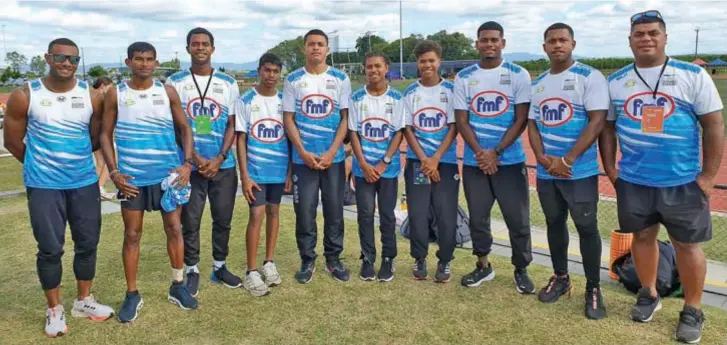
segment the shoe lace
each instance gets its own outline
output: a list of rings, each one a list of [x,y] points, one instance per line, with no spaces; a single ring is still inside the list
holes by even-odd
[[[598,309],[598,302],[599,288],[598,288],[595,287],[590,290],[589,291],[589,296],[591,300],[592,308],[593,310]]]
[[[440,264],[440,271],[444,273],[445,274],[450,274],[450,264],[448,263],[444,263]]]
[[[680,322],[688,325],[692,327],[698,327],[699,321],[700,321],[700,317],[699,313],[692,309],[686,309],[680,312]]]
[[[556,280],[557,280],[557,276],[555,275],[553,275],[549,280],[546,290],[546,292],[550,293],[552,289],[555,284]]]

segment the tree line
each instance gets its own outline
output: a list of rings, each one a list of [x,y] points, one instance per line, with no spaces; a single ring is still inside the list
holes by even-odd
[[[413,34],[403,39],[403,62],[415,62],[414,48],[418,42],[424,39],[436,41],[443,47],[442,60],[474,60],[479,59],[479,53],[474,47],[474,41],[463,34],[458,32],[449,33],[443,30],[425,37],[420,34]],[[328,58],[329,64],[336,63],[336,64],[352,62],[353,63],[362,62],[364,55],[370,51],[375,51],[383,53],[394,63],[398,63],[400,59],[400,40],[389,41],[377,35],[364,35],[357,38],[354,50],[350,51],[331,53]],[[268,51],[279,56],[288,70],[292,70],[304,66],[305,58],[301,50],[303,46],[303,35],[294,39],[284,40]],[[578,60],[599,69],[608,70],[619,69],[633,62],[633,58],[584,58]],[[539,72],[549,69],[549,61],[544,58],[539,60],[525,61],[513,61],[532,72]],[[718,58],[727,59],[727,55],[711,54],[700,54],[699,57],[706,62]],[[677,55],[671,57],[685,61],[691,61],[695,60],[695,55]]]

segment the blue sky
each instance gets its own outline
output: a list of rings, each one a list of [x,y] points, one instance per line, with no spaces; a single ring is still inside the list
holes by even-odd
[[[356,38],[369,29],[389,40],[399,39],[399,1],[313,0],[237,1],[227,0],[132,0],[30,1],[4,0],[0,8],[0,25],[5,25],[5,39],[8,51],[17,50],[29,57],[44,53],[49,41],[58,37],[69,37],[83,47],[86,63],[115,63],[125,56],[126,46],[135,41],[148,41],[157,46],[160,61],[170,60],[177,51],[181,60],[189,61],[185,48],[186,33],[196,25],[207,27],[215,36],[217,49],[213,59],[220,62],[247,62],[255,60],[265,51],[284,39],[293,38],[317,27],[329,32],[338,30],[340,48],[354,48]],[[562,21],[574,26],[577,43],[576,55],[594,57],[631,55],[627,41],[630,14],[647,9],[659,9],[667,20],[668,43],[667,52],[671,54],[690,54],[694,52],[695,28],[700,26],[700,52],[727,52],[727,0],[715,1],[590,1],[424,0],[412,1],[403,1],[403,33],[405,37],[412,33],[430,34],[443,29],[461,32],[474,39],[476,28],[484,21],[495,20],[504,25],[507,42],[506,52],[522,52],[542,54],[542,31],[553,22]]]

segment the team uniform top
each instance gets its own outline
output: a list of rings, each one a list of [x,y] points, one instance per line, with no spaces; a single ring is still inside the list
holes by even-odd
[[[282,93],[278,91],[276,96],[267,97],[258,94],[254,87],[247,91],[236,101],[234,110],[236,115],[236,131],[247,133],[247,169],[250,178],[258,184],[270,184],[285,183],[289,163],[288,141],[284,130],[282,108]]]
[[[144,90],[133,90],[125,82],[118,85],[117,90],[118,115],[115,133],[115,140],[118,152],[119,171],[134,177],[127,182],[138,187],[153,185],[159,183],[167,177],[172,170],[182,164],[178,152],[178,147],[175,140],[175,131],[169,98],[164,85],[160,82],[155,80],[151,88]]]
[[[668,187],[681,185],[694,181],[700,172],[700,140],[698,116],[721,110],[723,106],[714,82],[704,69],[695,64],[669,59],[660,81],[655,98],[651,88],[655,88],[663,65],[649,68],[639,68],[638,72],[648,84],[648,86],[636,75],[633,63],[610,75],[608,79],[610,95],[612,100],[607,119],[616,122],[616,130],[622,155],[619,165],[619,178],[631,183],[654,187]],[[663,112],[663,128],[657,130],[648,123],[642,128],[642,109],[650,105],[655,106]]]
[[[216,158],[221,152],[229,116],[234,116],[234,104],[240,95],[239,88],[234,78],[222,72],[213,71],[211,82],[209,76],[203,76],[195,75],[193,80],[191,70],[184,70],[176,73],[169,77],[167,83],[173,86],[179,94],[182,107],[193,130],[195,150],[205,159]],[[200,134],[196,127],[196,120],[197,116],[210,116],[211,132],[207,134]],[[229,154],[220,167],[220,169],[235,168],[235,155]],[[200,102],[202,92],[203,94],[208,83],[210,84],[204,102]],[[183,160],[183,151],[180,150],[180,156]],[[194,80],[198,83],[196,87]]]
[[[464,69],[458,73],[455,79],[455,86],[454,109],[469,111],[469,124],[474,132],[481,148],[490,150],[495,148],[500,142],[505,133],[515,123],[515,104],[530,103],[530,91],[531,79],[527,70],[515,64],[503,61],[498,67],[490,69],[483,69],[477,64]],[[522,138],[518,137],[499,157],[500,165],[510,165],[524,162],[526,158],[522,144]],[[465,145],[463,164],[470,166],[478,166],[474,152],[469,145]]]
[[[357,132],[360,138],[362,151],[365,161],[372,166],[381,162],[395,134],[404,128],[402,94],[388,86],[386,92],[376,97],[368,93],[365,86],[352,94],[349,118],[349,129]],[[401,170],[400,156],[397,149],[396,153],[391,158],[391,162],[380,177],[384,178],[397,178]],[[352,172],[354,176],[363,178],[364,174],[357,159],[354,154],[354,162]]]
[[[94,163],[89,128],[93,110],[88,83],[78,80],[73,90],[63,93],[55,93],[45,88],[40,78],[29,82],[30,97],[27,118],[26,148],[23,167],[25,187],[48,189],[72,189],[89,185],[98,182]]]
[[[455,122],[454,113],[452,106],[454,83],[444,79],[438,84],[431,87],[425,87],[418,81],[410,85],[404,92],[404,117],[406,126],[411,126],[416,139],[427,157],[433,156],[441,145],[449,130],[448,125]],[[457,164],[456,145],[451,145],[441,157],[440,163]],[[419,159],[410,147],[407,151],[407,158]]]
[[[323,155],[332,145],[341,121],[340,109],[348,109],[351,92],[350,78],[343,72],[333,67],[328,67],[325,73],[319,74],[308,73],[304,68],[299,68],[287,76],[284,83],[283,98],[283,112],[294,112],[294,118],[299,131],[302,143],[305,150],[315,155]],[[340,163],[345,157],[342,144],[334,156],[333,163]],[[292,160],[294,164],[305,164],[294,146],[293,149]]]
[[[565,71],[555,74],[546,71],[533,81],[531,91],[531,103],[529,115],[529,119],[535,120],[542,139],[545,154],[557,157],[563,157],[569,152],[579,139],[583,130],[589,122],[588,111],[607,110],[610,102],[607,80],[598,70],[576,61],[572,66]],[[572,165],[572,179],[581,179],[599,174],[599,168],[597,150],[597,145],[595,141]],[[537,165],[537,177],[541,179],[561,179],[548,174],[543,166]]]

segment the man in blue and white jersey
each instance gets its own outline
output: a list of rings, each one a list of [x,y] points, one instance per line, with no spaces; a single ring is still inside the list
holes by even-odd
[[[473,253],[477,258],[475,270],[463,277],[461,282],[463,286],[474,287],[494,278],[495,272],[488,260],[493,241],[490,224],[491,209],[497,200],[509,232],[512,251],[511,263],[515,266],[514,279],[517,292],[525,294],[535,293],[535,287],[526,270],[532,259],[529,214],[529,189],[525,164],[526,158],[520,136],[526,127],[530,98],[530,76],[527,70],[515,64],[503,60],[502,51],[505,47],[504,30],[500,24],[491,21],[482,24],[478,29],[476,47],[480,54],[480,63],[461,70],[455,78],[455,90],[454,107],[458,130],[466,144],[463,159],[464,190],[469,210]]]
[[[398,199],[398,177],[401,171],[399,148],[402,140],[402,131],[404,127],[402,94],[389,86],[385,78],[389,70],[390,61],[383,53],[371,52],[364,57],[364,67],[368,84],[351,95],[349,122],[350,140],[354,154],[353,173],[355,179],[359,234],[361,249],[361,260],[360,279],[367,281],[377,279],[381,281],[391,281],[394,276],[393,260],[397,256],[396,237],[396,219],[394,210]],[[377,275],[374,270],[376,255],[374,224],[374,215],[377,204],[380,224],[382,248],[382,263]]]
[[[235,102],[237,141],[237,151],[244,196],[248,202],[250,209],[246,235],[247,269],[242,285],[252,296],[263,296],[269,292],[268,287],[281,284],[281,278],[274,261],[274,253],[278,235],[280,202],[283,194],[292,188],[292,173],[290,168],[289,143],[285,135],[282,110],[282,93],[275,89],[282,69],[282,61],[274,54],[266,53],[260,58],[258,68],[261,83],[247,91]],[[266,220],[266,257],[262,266],[262,274],[258,271],[257,257],[262,221]]]
[[[598,229],[597,206],[599,198],[598,187],[599,166],[595,142],[603,128],[609,103],[608,85],[604,76],[592,67],[573,60],[572,53],[576,46],[573,29],[565,23],[555,23],[545,30],[543,47],[551,62],[550,69],[538,77],[532,84],[528,132],[531,146],[537,160],[537,187],[540,203],[546,218],[548,241],[554,273],[545,287],[540,290],[539,298],[542,302],[551,303],[557,301],[562,295],[571,293],[573,286],[568,273],[568,249],[569,235],[567,223],[569,211],[578,233],[586,280],[585,315],[591,319],[601,319],[607,316],[600,285],[601,239]]]
[[[451,263],[456,243],[456,234],[460,175],[457,164],[456,147],[453,143],[457,133],[452,109],[454,84],[440,77],[439,68],[441,61],[442,48],[437,42],[427,40],[419,42],[414,50],[418,70],[421,78],[406,89],[404,95],[405,137],[408,145],[406,166],[404,173],[410,231],[410,255],[416,261],[412,273],[415,280],[428,280],[427,260],[430,230],[430,214],[432,209],[437,223],[437,240],[439,248],[436,254],[438,262],[434,280],[440,283],[450,282],[451,276]]]
[[[608,78],[611,102],[606,125],[599,142],[605,171],[615,186],[617,196],[620,231],[634,234],[631,251],[642,288],[638,292],[637,300],[631,311],[631,319],[644,323],[652,320],[654,312],[661,308],[661,302],[655,286],[659,253],[657,242],[660,223],[665,226],[675,248],[677,266],[685,297],[675,336],[678,340],[689,343],[699,342],[704,324],[704,315],[700,308],[707,263],[699,243],[712,239],[709,199],[723,155],[724,125],[722,115],[723,104],[713,81],[704,69],[696,65],[669,58],[665,53],[666,39],[666,26],[660,12],[653,10],[636,14],[631,18],[630,45],[636,62],[612,74]],[[616,169],[616,141],[617,137],[622,156]]]
[[[347,133],[349,100],[351,91],[350,78],[343,72],[325,63],[328,50],[328,37],[323,31],[316,29],[308,32],[304,37],[305,66],[290,73],[285,79],[283,94],[283,106],[285,131],[292,144],[292,158],[294,206],[296,215],[296,237],[302,263],[300,269],[296,274],[296,281],[307,284],[312,278],[315,267],[317,234],[316,220],[319,190],[323,206],[324,226],[324,253],[327,269],[335,280],[345,281],[349,280],[349,273],[340,259],[343,248],[343,198],[345,173],[343,141]]]
[[[192,134],[181,107],[179,96],[173,87],[154,79],[153,73],[158,64],[155,47],[145,42],[135,42],[128,47],[126,64],[131,70],[131,79],[109,89],[106,96],[101,137],[101,145],[111,178],[119,191],[118,195],[125,227],[122,255],[127,285],[126,295],[118,315],[119,322],[130,322],[136,319],[143,303],[136,281],[140,250],[140,242],[143,226],[144,212],[161,211],[164,229],[167,238],[166,245],[171,264],[172,281],[167,299],[184,310],[197,309],[198,302],[187,290],[183,283],[183,254],[184,248],[181,231],[181,206],[169,212],[162,209],[162,182],[172,174],[177,174],[175,185],[184,186],[189,184],[193,149]],[[184,150],[184,163],[179,156],[175,131],[180,134]],[[115,150],[118,150],[118,166],[115,158]],[[115,139],[116,147],[111,143]]]
[[[214,37],[209,31],[203,28],[194,28],[187,35],[187,47],[191,60],[191,69],[178,72],[170,76],[167,83],[175,88],[180,98],[182,107],[194,135],[194,163],[190,177],[192,189],[189,202],[183,206],[182,219],[182,229],[185,245],[186,287],[193,296],[197,296],[199,289],[200,226],[207,199],[209,198],[212,223],[211,239],[213,263],[210,278],[212,282],[235,288],[242,285],[242,280],[227,269],[226,262],[229,246],[229,239],[238,183],[234,157],[229,150],[235,141],[234,103],[239,97],[239,89],[235,78],[213,68],[211,62],[211,57],[215,50]]]
[[[101,228],[101,208],[92,150],[97,147],[103,109],[103,94],[91,90],[86,82],[76,79],[75,75],[80,59],[78,46],[66,37],[50,41],[44,61],[49,65],[49,75],[31,81],[14,91],[9,98],[4,123],[4,146],[23,166],[24,183],[27,189],[28,207],[33,235],[37,242],[37,273],[47,301],[45,332],[48,337],[58,337],[68,332],[64,308],[61,302],[60,287],[63,269],[61,260],[64,250],[66,224],[70,225],[74,246],[73,270],[77,281],[78,299],[73,302],[72,316],[89,318],[96,321],[106,320],[114,314],[113,308],[97,303],[90,292],[96,269],[97,250]]]

